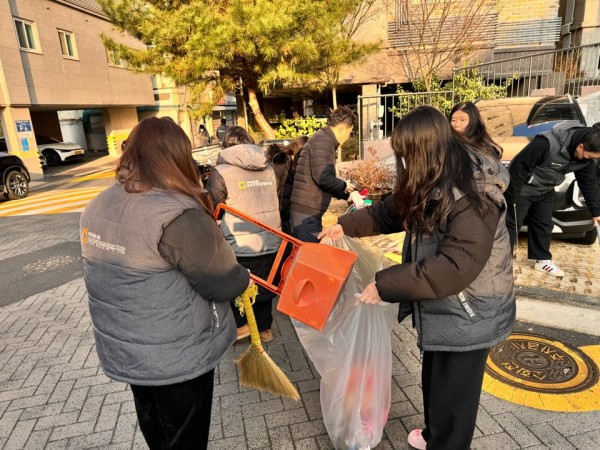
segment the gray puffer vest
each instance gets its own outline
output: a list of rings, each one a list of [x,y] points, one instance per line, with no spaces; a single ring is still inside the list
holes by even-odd
[[[574,133],[584,126],[576,121],[565,121],[556,125],[550,130],[539,134],[549,141],[549,151],[547,159],[541,164],[533,169],[528,179],[523,185],[519,194],[526,197],[533,196],[538,196],[554,190],[555,186],[559,185],[564,181],[566,173],[576,171],[586,166],[589,163],[585,161],[573,161],[568,151]]]
[[[183,195],[171,194],[156,190],[139,194],[127,193],[118,182],[91,201],[80,218],[81,239],[85,282],[89,297],[90,313],[100,364],[106,375],[113,379],[137,385],[169,385],[193,379],[213,369],[235,339],[235,326],[229,302],[217,303],[208,302],[190,285],[182,273],[163,259],[158,249],[164,228],[186,209],[201,209],[193,199]]]
[[[516,312],[512,259],[505,217],[506,213],[506,203],[502,193],[507,187],[508,172],[500,163],[485,156],[477,155],[481,169],[475,173],[478,189],[482,192],[499,208],[503,210],[495,234],[494,243],[490,257],[477,279],[459,294],[433,301],[414,301],[414,322],[419,334],[418,344],[421,349],[427,351],[468,351],[489,348],[505,339],[511,332]],[[444,226],[438,233],[425,237],[416,229],[411,232],[404,241],[403,261],[414,262],[410,255],[417,255],[417,261],[436,254],[437,248],[444,234]],[[455,195],[457,201],[465,195],[456,190]]]
[[[215,169],[224,180],[228,195],[226,203],[263,223],[279,229],[282,225],[279,210],[279,199],[277,193],[277,179],[273,168],[267,161],[266,156],[260,147],[253,145],[246,145],[242,144],[227,148],[220,152]],[[274,253],[279,247],[281,240],[277,236],[231,214],[225,214],[221,223],[221,229],[227,241],[231,246],[236,256],[240,257],[249,256],[256,256]]]

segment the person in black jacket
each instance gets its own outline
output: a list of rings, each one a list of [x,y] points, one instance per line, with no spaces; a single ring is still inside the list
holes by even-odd
[[[290,143],[286,146],[282,147],[276,144],[272,144],[267,151],[267,159],[273,166],[277,179],[277,188],[280,204],[281,224],[283,233],[291,234],[291,226],[289,222],[290,210],[290,201],[297,160],[297,156],[303,148],[308,140],[308,136],[301,135],[297,137]]]
[[[505,194],[509,207],[507,223],[513,249],[517,239],[518,233],[526,218],[528,219],[528,258],[536,260],[535,269],[557,277],[564,277],[564,272],[553,262],[550,247],[553,225],[552,216],[555,188],[563,182],[567,173],[573,172],[579,187],[592,214],[594,223],[600,224],[600,190],[595,170],[595,159],[600,158],[600,133],[596,128],[583,126],[576,121],[565,121],[554,126],[552,130],[539,134],[515,156],[509,167],[510,175],[510,185]]]
[[[453,133],[445,116],[433,107],[423,106],[413,110],[399,121],[391,137],[391,144],[396,156],[397,183],[392,196],[375,206],[367,207],[340,217],[338,224],[320,233],[319,237],[365,236],[406,231],[403,247],[402,263],[381,270],[357,299],[362,303],[401,302],[399,321],[413,312],[413,322],[418,334],[417,342],[423,353],[422,381],[425,429],[411,430],[407,442],[416,449],[468,450],[473,436],[486,361],[490,348],[503,340],[510,334],[515,318],[515,300],[512,261],[505,220],[506,204],[502,191],[506,188],[507,170],[498,160],[470,147],[458,134]]]
[[[329,206],[332,197],[348,200],[350,192],[354,190],[354,186],[350,182],[337,178],[335,165],[336,149],[348,139],[356,121],[356,114],[349,108],[342,106],[331,112],[326,127],[319,130],[307,141],[299,155],[294,178],[290,201],[290,219],[293,236],[305,242],[318,242],[317,235],[322,229],[322,217]]]

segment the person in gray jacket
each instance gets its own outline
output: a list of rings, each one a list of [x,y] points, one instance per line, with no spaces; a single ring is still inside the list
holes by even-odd
[[[100,366],[108,377],[130,384],[140,427],[150,449],[174,449],[207,448],[213,391],[214,370],[228,348],[235,340],[235,324],[229,304],[251,284],[248,270],[239,264],[212,215],[212,203],[200,182],[197,166],[192,157],[191,144],[184,131],[169,118],[145,118],[132,130],[116,170],[117,182],[90,202],[81,216],[80,225],[85,284],[88,292],[90,313]]]
[[[319,237],[363,236],[406,231],[403,247],[402,263],[379,271],[374,282],[368,285],[358,298],[362,303],[401,302],[399,320],[413,312],[413,323],[418,333],[418,344],[423,352],[422,384],[425,428],[411,431],[407,442],[416,449],[468,450],[473,436],[486,360],[491,347],[508,337],[515,319],[515,299],[510,244],[505,222],[506,204],[503,195],[508,177],[505,169],[497,159],[472,149],[451,128],[445,116],[433,107],[423,106],[413,110],[399,121],[391,137],[391,144],[396,155],[397,183],[393,195],[381,203],[340,217],[337,225],[322,232]]]
[[[224,136],[222,144],[223,149],[218,156],[216,165],[207,181],[206,186],[215,204],[224,203],[237,209],[259,221],[275,228],[280,228],[281,224],[276,175],[263,150],[256,145],[246,130],[237,125],[228,129]],[[231,245],[239,263],[261,278],[266,279],[274,262],[281,241],[277,236],[231,214],[225,213],[220,225],[226,240]],[[260,286],[253,308],[262,342],[269,342],[273,340],[271,326],[273,321],[272,312],[272,301],[275,294]],[[237,340],[247,338],[251,334],[245,317],[241,315],[236,307],[232,305],[237,327]]]

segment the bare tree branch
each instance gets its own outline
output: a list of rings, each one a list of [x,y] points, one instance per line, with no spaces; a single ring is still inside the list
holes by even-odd
[[[406,75],[413,80],[413,69],[417,78],[423,81],[427,90],[431,90],[433,81],[448,64],[459,59],[462,54],[481,44],[493,30],[502,0],[397,0],[397,9],[403,17],[396,17],[398,33],[401,37]]]

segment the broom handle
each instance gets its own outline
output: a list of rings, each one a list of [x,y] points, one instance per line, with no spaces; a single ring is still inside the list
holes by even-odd
[[[258,290],[258,285],[253,285],[248,288],[241,296],[247,321],[248,326],[250,331],[250,337],[251,343],[260,353],[264,352],[261,342],[256,320],[253,310],[251,302],[252,297],[256,297]]]

